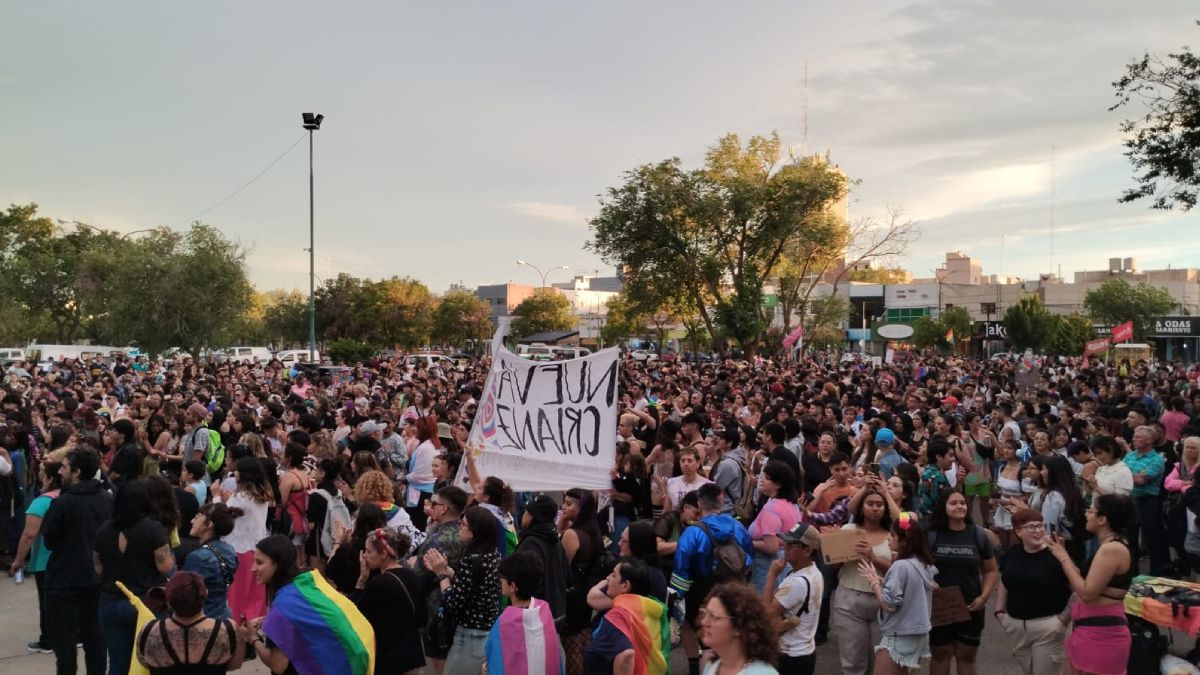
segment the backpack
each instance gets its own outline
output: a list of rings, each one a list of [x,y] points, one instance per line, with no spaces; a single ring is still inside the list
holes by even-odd
[[[221,470],[225,463],[226,452],[221,440],[220,433],[216,430],[210,429],[206,429],[209,441],[204,457],[207,471],[211,474],[215,474]]]
[[[353,520],[348,509],[340,495],[332,495],[323,489],[319,488],[312,493],[322,496],[326,503],[326,511],[324,521],[319,532],[321,549],[326,554],[333,549],[335,543],[334,539],[335,523],[340,523],[345,531],[351,530],[353,526]]]
[[[754,498],[755,477],[746,463],[734,458],[727,458],[733,461],[741,472],[741,491],[739,499],[734,503],[733,512],[736,518],[745,523],[753,522],[755,516],[756,506]]]
[[[709,575],[709,579],[716,582],[732,580],[745,580],[747,575],[746,552],[737,542],[736,535],[725,542],[717,543],[706,523],[696,522],[699,529],[704,532],[711,544],[713,561]]]

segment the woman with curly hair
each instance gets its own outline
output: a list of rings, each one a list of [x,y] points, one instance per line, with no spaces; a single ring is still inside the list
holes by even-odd
[[[778,671],[774,667],[778,657],[778,634],[759,595],[746,583],[733,582],[716,586],[709,594],[699,614],[699,621],[702,631],[701,639],[716,656],[716,660],[710,660],[703,671],[705,675],[776,675]]]
[[[370,503],[376,504],[383,512],[388,527],[408,535],[413,546],[419,546],[424,540],[424,533],[415,527],[407,511],[394,502],[394,483],[386,474],[379,470],[370,470],[360,476],[354,486],[355,500],[360,505]]]

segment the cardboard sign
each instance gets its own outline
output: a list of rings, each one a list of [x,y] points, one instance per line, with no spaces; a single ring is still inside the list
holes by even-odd
[[[821,544],[821,554],[825,564],[837,564],[857,561],[861,557],[856,548],[859,541],[865,540],[864,533],[858,530],[839,529],[820,534]]]
[[[956,586],[937,587],[933,591],[931,614],[931,625],[936,627],[969,621],[971,617],[960,588]]]

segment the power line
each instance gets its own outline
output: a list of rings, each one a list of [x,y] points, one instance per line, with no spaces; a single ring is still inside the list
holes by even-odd
[[[244,184],[223,199],[192,217],[176,223],[174,227],[178,227],[195,221],[224,204],[232,199],[268,172],[286,156],[295,147],[307,137],[307,133],[303,134],[276,158],[265,168]]]

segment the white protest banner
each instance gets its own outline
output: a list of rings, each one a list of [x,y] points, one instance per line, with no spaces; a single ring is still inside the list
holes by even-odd
[[[500,346],[493,356],[493,365],[482,393],[468,443],[480,476],[496,476],[518,491],[549,491],[576,488],[611,490],[610,472],[614,465],[618,406],[618,349],[607,349],[586,357],[562,361],[536,362],[521,358]],[[465,471],[460,471],[460,483]]]

